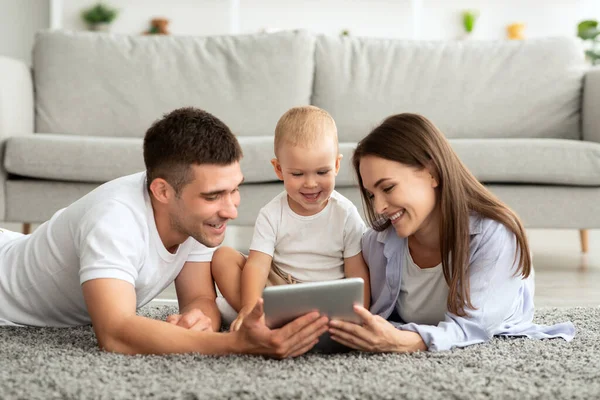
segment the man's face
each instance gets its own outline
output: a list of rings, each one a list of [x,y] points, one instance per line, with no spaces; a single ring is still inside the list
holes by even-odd
[[[169,206],[169,214],[172,228],[186,236],[190,236],[207,247],[215,247],[221,244],[224,240],[227,222],[237,217],[237,208],[240,202],[239,185],[244,181],[239,162],[236,162],[226,166],[209,164],[190,166],[194,179],[182,188],[178,197],[175,197]]]

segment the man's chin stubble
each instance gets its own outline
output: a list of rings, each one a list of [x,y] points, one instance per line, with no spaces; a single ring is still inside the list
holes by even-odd
[[[216,244],[213,244],[211,240],[208,239],[205,235],[201,234],[192,234],[194,235],[189,235],[193,238],[198,242],[202,244],[207,247],[212,248],[216,247],[222,244],[224,240],[224,234]]]

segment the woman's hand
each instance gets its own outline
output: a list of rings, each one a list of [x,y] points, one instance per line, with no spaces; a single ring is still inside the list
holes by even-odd
[[[331,320],[329,324],[329,332],[332,339],[344,345],[357,350],[373,352],[410,352],[427,350],[426,345],[418,333],[407,331],[402,331],[396,328],[384,318],[372,314],[362,306],[354,305],[354,311],[362,319],[362,325],[338,320]]]

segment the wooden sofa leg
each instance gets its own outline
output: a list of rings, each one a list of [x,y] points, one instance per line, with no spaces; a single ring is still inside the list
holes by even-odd
[[[589,240],[589,233],[587,229],[583,229],[579,230],[580,235],[581,249],[582,253],[586,253],[588,252]]]
[[[22,233],[24,234],[28,234],[31,233],[31,224],[29,223],[23,223],[22,229]]]

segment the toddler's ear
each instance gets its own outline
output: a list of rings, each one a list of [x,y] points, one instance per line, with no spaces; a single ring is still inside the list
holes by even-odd
[[[277,158],[273,158],[271,161],[271,163],[278,178],[283,181],[283,176],[281,166]]]
[[[343,154],[339,154],[336,159],[335,166],[335,175],[337,176],[338,173],[341,165],[341,159],[343,158]]]

